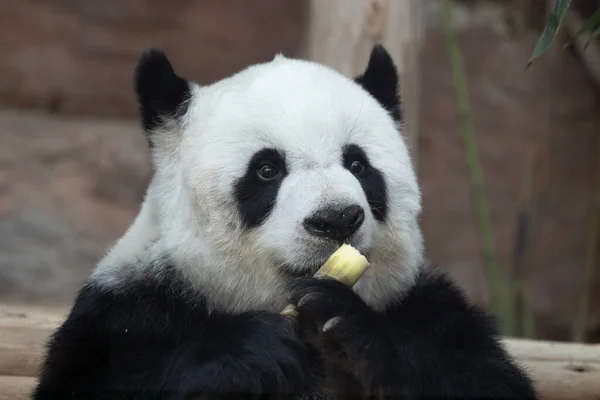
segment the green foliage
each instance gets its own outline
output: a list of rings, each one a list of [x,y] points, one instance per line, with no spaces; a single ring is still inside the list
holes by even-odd
[[[572,40],[573,40],[580,35],[586,31],[591,30],[597,27],[596,31],[597,33],[599,28],[600,30],[600,8],[598,8],[586,23],[573,35]]]
[[[584,48],[587,48],[594,38],[600,36],[600,6],[580,31],[575,35],[575,37],[582,33],[586,30],[592,30],[590,37],[586,43]]]
[[[592,36],[590,40],[599,36],[600,36],[600,24],[594,31],[592,34]]]
[[[548,21],[528,62],[528,68],[535,59],[543,54],[551,45],[558,31],[558,29],[566,12],[571,4],[572,0],[557,0],[549,16]]]
[[[457,104],[457,109],[463,141],[465,159],[468,169],[475,216],[481,238],[483,262],[483,269],[490,289],[492,313],[498,318],[501,333],[506,336],[514,336],[514,288],[512,283],[503,273],[502,269],[499,265],[493,232],[489,202],[485,193],[485,185],[484,174],[478,151],[475,129],[470,107],[470,102],[466,79],[458,37],[453,24],[451,0],[444,0],[442,4],[442,26],[452,71]]]
[[[572,0],[557,0],[548,18],[547,23],[529,60],[527,66],[529,67],[535,59],[542,55],[550,46],[555,38],[563,18],[572,2]],[[590,44],[592,40],[600,35],[600,6],[582,27],[570,38],[569,45],[578,37],[585,32],[590,32],[591,34],[585,46],[586,47]]]

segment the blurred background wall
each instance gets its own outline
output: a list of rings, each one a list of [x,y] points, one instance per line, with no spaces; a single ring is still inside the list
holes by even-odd
[[[311,27],[309,1],[292,0],[76,0],[4,0],[0,1],[0,229],[0,302],[68,306],[91,267],[125,230],[135,216],[151,172],[147,152],[138,124],[132,84],[133,68],[143,48],[163,47],[180,73],[203,84],[218,80],[252,63],[270,60],[278,51],[290,56],[304,56]],[[582,285],[582,270],[590,244],[589,224],[595,213],[595,193],[599,158],[600,108],[599,87],[578,52],[556,45],[529,69],[525,67],[547,15],[546,1],[513,0],[495,1],[455,1],[454,14],[465,64],[472,108],[500,263],[505,270],[514,265],[515,251],[527,247],[527,261],[522,269],[526,299],[534,311],[537,338],[567,340]],[[423,33],[412,72],[419,82],[418,113],[412,140],[424,197],[423,226],[429,260],[449,271],[475,301],[487,306],[489,294],[482,270],[480,234],[476,225],[446,44],[439,23],[439,1],[422,0]],[[600,341],[600,284],[596,273],[589,317],[589,340]],[[523,221],[529,221],[530,242],[522,243]],[[599,2],[581,0],[577,6],[583,9]]]

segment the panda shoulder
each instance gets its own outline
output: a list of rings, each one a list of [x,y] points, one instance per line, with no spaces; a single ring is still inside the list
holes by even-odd
[[[471,301],[463,290],[445,271],[433,266],[423,266],[420,271],[413,286],[406,292],[401,301],[391,308],[390,312],[401,318],[405,317],[417,325],[422,323],[430,329],[432,334],[460,331],[464,333],[468,331],[473,338],[480,338],[484,340],[494,340],[498,333],[496,320],[485,310]]]
[[[69,315],[66,324],[72,326],[77,326],[77,331],[88,329],[90,333],[112,335],[116,333],[133,335],[137,334],[150,335],[154,333],[169,334],[168,330],[178,331],[184,328],[195,321],[199,324],[207,319],[209,313],[202,295],[192,289],[192,285],[185,280],[177,268],[166,259],[155,259],[144,264],[124,265],[111,270],[105,268],[101,274],[93,274],[84,284],[79,291]]]

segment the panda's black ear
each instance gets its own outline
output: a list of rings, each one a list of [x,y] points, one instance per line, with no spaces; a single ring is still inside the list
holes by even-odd
[[[135,89],[140,109],[142,126],[152,146],[150,135],[154,128],[158,127],[166,120],[176,119],[184,114],[187,110],[188,101],[191,95],[191,90],[188,81],[176,74],[164,52],[158,49],[148,49],[142,53],[135,70]]]
[[[378,44],[372,48],[367,66],[365,72],[361,75],[355,78],[355,82],[362,86],[366,90],[387,110],[392,114],[393,118],[399,121],[402,119],[401,108],[401,100],[398,92],[399,86],[399,79],[396,67],[391,56],[383,46]]]

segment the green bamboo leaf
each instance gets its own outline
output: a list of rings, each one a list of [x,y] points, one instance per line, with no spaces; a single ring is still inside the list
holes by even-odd
[[[532,64],[533,60],[540,56],[548,49],[557,33],[560,23],[572,1],[573,0],[557,0],[549,16],[548,21],[528,62],[527,67],[528,67]]]
[[[599,27],[598,25],[594,31],[593,31],[585,45],[584,48],[585,49],[592,43],[593,39],[600,36],[600,24]]]
[[[593,38],[595,33],[600,27],[600,7],[599,7],[583,26],[571,37],[570,42],[574,41],[576,38],[586,31],[595,29],[597,30],[592,34]]]

